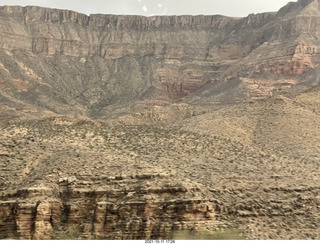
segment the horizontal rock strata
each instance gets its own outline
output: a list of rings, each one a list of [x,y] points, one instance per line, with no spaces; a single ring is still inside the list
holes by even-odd
[[[190,196],[191,193],[196,195],[200,194],[200,189],[191,185],[177,185],[173,182],[164,184],[171,181],[169,177],[154,175],[138,175],[125,178],[121,176],[106,181],[104,187],[92,189],[86,187],[87,182],[79,181],[72,177],[60,180],[60,198],[55,200],[49,200],[48,195],[39,188],[38,197],[32,197],[33,191],[26,190],[23,197],[20,193],[20,200],[0,202],[0,239],[51,239],[64,234],[68,237],[71,230],[77,230],[77,235],[72,238],[78,239],[169,239],[175,231],[186,230],[194,230],[208,226],[212,226],[215,222],[215,205],[208,200]],[[158,187],[145,187],[149,181],[158,181]]]

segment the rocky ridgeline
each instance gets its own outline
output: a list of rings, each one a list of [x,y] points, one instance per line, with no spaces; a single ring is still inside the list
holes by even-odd
[[[44,110],[62,114],[73,114],[104,118],[130,112],[130,110],[139,108],[140,101],[160,101],[170,103],[187,97],[192,101],[203,104],[214,103],[226,104],[266,98],[280,89],[286,89],[305,82],[301,77],[319,67],[319,41],[313,37],[320,32],[318,23],[320,16],[318,0],[309,1],[301,0],[283,8],[277,13],[252,14],[245,18],[233,18],[221,16],[157,16],[153,17],[104,15],[98,14],[89,16],[71,11],[33,7],[4,6],[0,8],[0,51],[1,55],[0,66],[1,103],[25,111],[33,111],[40,107]],[[257,80],[260,91],[252,90],[252,86],[242,82],[243,78]],[[289,85],[280,83],[269,86],[276,79],[295,80]],[[260,80],[270,81],[266,87]]]
[[[230,25],[234,25],[236,19],[220,16],[162,16],[150,18],[141,16],[91,15],[89,16],[71,11],[54,9],[49,9],[38,7],[28,7],[7,6],[0,7],[0,11],[3,22],[7,22],[10,26],[2,26],[3,32],[0,43],[1,47],[11,50],[19,49],[39,54],[43,53],[49,55],[59,54],[70,56],[91,56],[98,55],[107,59],[117,59],[128,55],[143,56],[147,55],[166,56],[186,56],[189,48],[194,44],[194,38],[188,38],[187,32],[198,29],[222,30]],[[206,48],[202,46],[195,45],[193,49],[188,51],[202,58]],[[177,46],[181,36],[186,37],[184,45]],[[182,36],[174,34],[173,31],[181,32]],[[174,37],[171,43],[166,38]],[[166,36],[160,38],[161,33]],[[49,30],[49,26],[55,30]],[[180,50],[172,50],[177,47]]]
[[[185,184],[179,184],[171,180],[170,176],[162,175],[136,175],[132,176],[109,177],[102,180],[105,184],[99,188],[92,189],[91,182],[79,181],[74,177],[62,178],[59,182],[59,199],[52,198],[46,189],[39,188],[20,191],[12,195],[1,197],[7,201],[0,201],[0,238],[29,239],[50,239],[64,236],[68,238],[68,233],[76,230],[77,236],[72,237],[78,239],[149,239],[170,238],[175,231],[188,230],[197,230],[214,224],[215,214],[215,204],[201,197],[201,191],[199,187]],[[155,180],[158,185],[153,185]]]

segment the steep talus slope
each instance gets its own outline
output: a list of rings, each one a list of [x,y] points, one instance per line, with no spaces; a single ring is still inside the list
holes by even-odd
[[[311,71],[319,65],[319,42],[316,37],[319,18],[318,1],[299,1],[283,8],[277,13],[268,13],[253,15],[243,18],[232,18],[221,16],[165,16],[145,17],[139,16],[85,15],[70,11],[35,7],[15,7],[5,6],[0,8],[1,33],[0,37],[1,57],[0,71],[1,101],[11,107],[22,107],[33,106],[34,110],[42,109],[65,114],[70,113],[87,116],[106,117],[122,114],[136,108],[140,101],[154,100],[169,103],[188,96],[188,102],[196,103],[204,97],[205,103],[235,103],[248,100],[266,98],[279,89],[286,89],[303,82],[300,76]]]
[[[74,112],[79,114],[100,116],[108,114],[108,110],[115,110],[112,105],[117,104],[121,110],[121,103],[126,105],[137,100],[159,98],[166,100],[181,98],[200,88],[209,81],[216,68],[214,64],[222,59],[229,59],[230,53],[221,52],[222,58],[217,57],[206,60],[205,56],[208,51],[208,43],[217,39],[222,44],[226,34],[226,30],[237,20],[219,16],[201,16],[161,17],[149,18],[137,16],[113,16],[95,15],[87,16],[72,12],[31,7],[22,8],[16,7],[1,7],[2,33],[1,37],[2,57],[1,65],[3,86],[8,90],[1,96],[13,103],[18,94],[18,99],[34,105],[40,106],[57,113],[65,113],[72,106]],[[235,46],[235,57],[240,56]],[[230,44],[225,44],[225,49],[229,48]]]
[[[276,96],[266,100],[255,103],[233,106],[226,108],[222,108],[214,112],[210,112],[196,117],[192,117],[182,122],[181,127],[189,130],[206,132],[235,140],[250,146],[259,147],[265,151],[276,152],[283,155],[299,156],[309,158],[313,156],[316,160],[320,151],[319,134],[320,119],[319,114],[315,108],[317,102],[312,102],[319,96],[319,92],[313,96],[309,93],[303,93],[294,99],[290,99],[282,95]]]
[[[242,23],[232,35],[235,36],[244,36],[245,43],[250,43],[251,47],[250,52],[227,68],[223,73],[224,80],[226,81],[224,85],[217,84],[218,89],[201,89],[199,93],[194,95],[198,98],[189,98],[193,102],[201,101],[204,95],[206,102],[221,103],[225,103],[231,97],[237,96],[243,98],[235,101],[263,99],[281,90],[285,90],[293,87],[298,84],[302,87],[310,88],[311,84],[305,82],[309,79],[313,81],[313,85],[319,84],[317,76],[313,71],[319,66],[319,48],[320,44],[318,39],[320,14],[318,1],[301,1],[290,3],[266,21],[265,20],[262,25],[254,26],[258,18],[263,18],[263,15],[250,15],[245,19],[241,19]],[[225,87],[220,92],[219,87]],[[234,91],[230,93],[230,89],[237,89]],[[310,76],[307,80],[305,76]]]

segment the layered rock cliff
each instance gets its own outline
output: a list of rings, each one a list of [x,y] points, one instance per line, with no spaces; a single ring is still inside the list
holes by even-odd
[[[186,183],[182,184],[171,180],[169,175],[133,175],[113,177],[92,181],[79,180],[73,177],[59,179],[59,186],[56,192],[52,188],[52,184],[49,188],[43,187],[38,187],[19,190],[14,193],[0,196],[5,201],[0,201],[0,239],[6,239],[60,239],[118,239],[123,240],[172,238],[173,233],[179,231],[188,231],[215,225],[215,204],[201,197],[201,190],[198,186]]]
[[[294,84],[303,82],[300,76],[319,67],[319,41],[314,37],[319,31],[319,1],[300,0],[296,3],[290,3],[277,13],[252,14],[245,18],[232,18],[221,16],[157,16],[153,17],[102,15],[85,15],[70,11],[35,7],[17,7],[5,6],[0,8],[0,36],[1,58],[0,67],[1,101],[7,105],[24,109],[43,109],[58,113],[70,113],[99,117],[108,117],[128,111],[127,107],[135,108],[139,101],[153,100],[171,102],[187,97],[191,97],[190,101],[200,101],[202,96],[209,97],[207,102],[230,103],[266,97],[280,89],[289,87],[287,80],[294,80]],[[259,83],[260,89],[252,89],[251,85],[245,82],[246,78],[252,78]],[[284,80],[276,85],[264,86],[266,80],[272,83],[279,79]],[[232,98],[224,93],[224,87],[231,91]],[[196,90],[201,92],[194,97]],[[236,89],[240,85],[244,89]],[[265,89],[270,92],[260,92]]]

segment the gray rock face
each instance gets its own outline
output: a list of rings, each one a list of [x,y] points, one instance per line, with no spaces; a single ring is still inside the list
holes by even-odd
[[[199,101],[221,103],[232,103],[240,101],[265,98],[277,90],[302,82],[300,76],[316,68],[319,64],[319,42],[313,35],[320,32],[319,1],[299,1],[287,5],[277,13],[252,14],[245,18],[232,18],[221,16],[164,16],[148,17],[136,16],[92,15],[88,16],[71,11],[36,7],[0,7],[0,98],[0,102],[10,107],[34,111],[38,110],[64,114],[75,114],[92,117],[110,117],[119,115],[137,108],[146,103],[168,103],[187,97],[189,102]],[[257,82],[259,89],[254,88],[253,82]],[[277,78],[276,88],[272,83]]]

